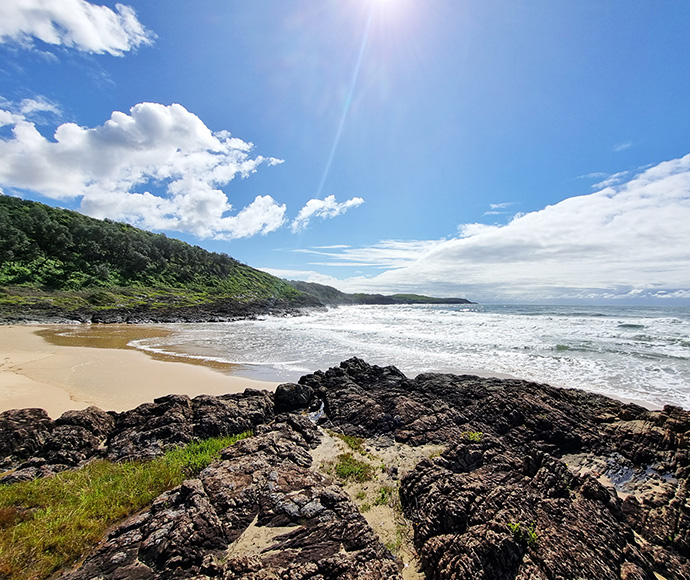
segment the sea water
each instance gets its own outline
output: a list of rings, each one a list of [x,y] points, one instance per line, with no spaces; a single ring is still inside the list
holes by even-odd
[[[623,398],[643,401],[655,406],[674,404],[690,409],[690,307],[507,306],[499,305],[378,305],[374,306],[344,306],[293,317],[272,317],[237,322],[169,325],[175,331],[165,338],[134,341],[131,345],[143,350],[236,364],[240,374],[275,381],[295,381],[299,376],[320,369],[324,370],[352,356],[358,356],[373,364],[394,365],[411,377],[423,372],[484,372],[502,374],[558,386],[573,387]]]

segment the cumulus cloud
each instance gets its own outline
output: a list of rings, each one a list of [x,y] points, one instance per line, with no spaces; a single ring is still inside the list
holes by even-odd
[[[32,190],[53,199],[81,198],[81,210],[94,217],[124,220],[144,228],[187,232],[203,237],[230,239],[268,233],[284,224],[286,207],[267,196],[260,196],[234,216],[229,214],[233,208],[222,188],[237,176],[248,177],[262,164],[272,165],[283,162],[277,159],[251,155],[253,145],[232,136],[227,131],[213,132],[196,116],[178,104],[139,103],[130,109],[129,114],[117,111],[102,125],[88,128],[71,123],[59,124],[51,139],[44,137],[26,114],[39,110],[50,110],[51,104],[38,100],[0,109],[0,125],[11,126],[12,137],[0,140],[0,185],[9,188]]]
[[[115,4],[115,11],[106,6],[92,4],[84,0],[3,0],[0,4],[0,42],[14,41],[26,47],[31,47],[35,38],[49,45],[63,46],[91,53],[107,53],[118,56],[143,44],[152,44],[155,35],[144,27],[131,7],[123,4]]]
[[[690,155],[646,169],[625,183],[608,186],[592,194],[569,198],[541,210],[518,216],[505,226],[467,225],[461,228],[463,236],[432,244],[411,263],[375,276],[350,278],[341,282],[338,288],[362,291],[415,291],[444,295],[466,295],[481,301],[582,300],[661,298],[688,299],[690,293]],[[371,255],[382,261],[379,247],[359,249],[362,263]]]
[[[318,217],[324,219],[332,218],[342,214],[352,207],[356,207],[365,202],[361,197],[355,197],[341,203],[337,202],[335,196],[331,195],[323,199],[310,199],[301,210],[293,221],[291,226],[293,232],[298,232],[306,228],[312,219]]]

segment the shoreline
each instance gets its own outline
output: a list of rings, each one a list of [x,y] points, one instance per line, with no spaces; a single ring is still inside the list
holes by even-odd
[[[45,336],[57,330],[64,330],[66,325],[10,325],[0,327],[0,411],[23,408],[44,408],[51,418],[56,419],[66,410],[83,409],[92,405],[108,411],[125,411],[156,398],[170,394],[185,394],[193,397],[201,394],[218,395],[242,392],[247,388],[273,390],[279,383],[228,375],[208,366],[175,360],[171,357],[156,358],[134,348],[109,344],[78,346],[47,340]],[[156,326],[159,334],[165,332],[165,328]],[[142,326],[136,326],[134,332],[142,332]],[[108,329],[119,330],[109,325]]]
[[[202,394],[218,395],[241,392],[246,388],[273,390],[284,380],[267,380],[237,376],[238,365],[186,356],[145,351],[128,345],[133,340],[163,336],[175,332],[164,324],[124,324],[90,325],[37,324],[33,325],[9,325],[0,327],[0,412],[11,409],[41,407],[54,419],[67,410],[83,409],[93,405],[105,410],[122,412],[167,394],[185,394],[192,397]],[[476,369],[456,369],[453,374],[469,374],[485,378],[520,379],[516,376]],[[607,395],[622,402],[635,404],[651,410],[659,407],[642,400]]]

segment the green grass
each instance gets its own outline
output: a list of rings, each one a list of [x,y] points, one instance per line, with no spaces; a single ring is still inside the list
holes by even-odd
[[[214,460],[222,449],[252,434],[248,432],[232,437],[221,437],[193,443],[170,451],[158,458],[147,462],[132,462],[114,463],[103,460],[94,461],[77,470],[63,472],[51,477],[13,484],[0,487],[0,579],[35,580],[46,578],[58,570],[74,562],[100,540],[107,528],[148,505],[161,493],[178,485],[186,478],[195,475]]]
[[[389,505],[392,503],[394,496],[395,488],[391,486],[383,486],[379,488],[374,500],[374,505]]]
[[[531,546],[536,545],[538,541],[538,534],[536,530],[536,523],[533,523],[528,526],[526,525],[522,525],[518,522],[509,522],[507,526],[514,538],[516,542],[522,543]]]
[[[336,432],[332,432],[332,434],[343,441],[349,448],[358,453],[365,456],[368,454],[364,446],[364,439],[360,438],[361,437],[352,436]]]
[[[472,443],[477,443],[481,441],[483,437],[483,433],[475,431],[468,431],[461,434],[464,441]]]
[[[342,480],[352,480],[360,482],[370,481],[373,478],[374,470],[373,466],[367,462],[356,459],[351,453],[339,454],[334,468],[334,472],[337,477]]]

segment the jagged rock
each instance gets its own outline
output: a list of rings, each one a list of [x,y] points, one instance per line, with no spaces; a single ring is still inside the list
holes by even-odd
[[[574,389],[563,389],[522,381],[427,373],[410,380],[393,367],[371,366],[358,359],[349,359],[336,368],[302,377],[299,383],[311,386],[323,403],[333,428],[365,438],[392,436],[399,442],[414,445],[437,442],[449,446],[435,461],[422,462],[402,480],[401,499],[407,514],[415,523],[415,542],[429,578],[642,578],[690,579],[690,503],[688,499],[690,468],[690,413],[673,406],[657,412]],[[507,525],[519,523],[523,531],[534,522],[539,540],[530,545],[523,536],[516,537]]]
[[[35,408],[16,410],[10,410],[0,413],[0,469],[9,469],[18,463],[35,455],[43,446],[53,427],[53,423],[44,410]]]
[[[185,395],[169,395],[161,398],[154,399],[153,403],[145,403],[130,411],[125,412],[117,416],[116,421],[117,428],[108,441],[107,459],[116,460],[156,457],[169,448],[189,443],[193,436],[193,413],[191,399]]]
[[[63,576],[65,580],[132,578],[146,579],[223,578],[227,580],[302,579],[344,580],[357,578],[377,580],[400,578],[396,562],[374,533],[346,494],[328,478],[310,469],[309,444],[299,432],[282,422],[275,425],[275,430],[242,441],[224,450],[221,459],[202,471],[198,478],[185,481],[182,485],[160,496],[148,510],[128,520],[112,532],[107,540],[76,570]],[[312,425],[312,437],[318,437]]]
[[[287,408],[323,408],[328,426],[341,432],[395,445],[442,444],[446,448],[439,456],[422,460],[412,470],[396,472],[404,514],[414,523],[414,541],[427,578],[505,580],[592,578],[631,580],[690,580],[690,413],[673,406],[655,412],[581,391],[521,381],[427,373],[410,380],[394,367],[375,367],[352,358],[335,368],[301,377],[298,385],[284,385],[279,396],[257,391],[219,397],[168,396],[113,417],[112,429],[105,413],[93,411],[62,417],[54,423],[38,409],[0,415],[0,446],[7,465],[24,462],[10,477],[30,479],[66,468],[91,453],[103,453],[115,459],[150,457],[192,439],[255,429],[255,436],[225,450],[220,460],[183,485],[159,497],[148,510],[122,524],[68,578],[196,578],[310,580],[399,577],[396,564],[339,486],[311,469],[309,450],[318,444],[319,434],[307,415],[284,412]],[[95,443],[107,434],[106,446],[94,449]]]
[[[276,389],[274,399],[275,401],[276,413],[287,412],[308,408],[314,395],[313,389],[307,385],[291,383],[282,383]]]
[[[56,426],[67,425],[79,426],[86,429],[94,436],[100,438],[105,438],[112,432],[115,426],[115,421],[112,413],[106,412],[94,406],[91,406],[83,410],[70,410],[63,413],[55,422]]]
[[[537,451],[526,449],[509,449],[494,437],[487,437],[484,442],[473,444],[462,443],[449,449],[434,461],[424,461],[402,480],[400,494],[406,517],[414,521],[416,546],[428,577],[463,579],[593,578],[619,580],[625,570],[628,576],[654,580],[654,564],[643,553],[620,507],[620,500],[614,490],[608,490],[590,475],[574,476],[562,462]]]
[[[241,394],[225,395],[217,397],[202,395],[195,397],[192,401],[194,416],[194,425],[193,430],[194,436],[200,439],[224,435],[232,435],[253,429],[258,425],[269,422],[274,417],[274,403],[270,393],[253,389],[247,389]]]
[[[116,427],[107,444],[107,458],[115,460],[148,457],[154,457],[175,446],[189,443],[192,439],[236,434],[252,429],[257,425],[270,421],[274,415],[273,397],[267,392],[247,388],[244,393],[217,397],[204,395],[191,399],[185,395],[170,395],[156,399],[151,403],[141,405],[135,409],[118,415],[116,419]]]
[[[203,395],[191,399],[184,395],[168,395],[123,413],[107,413],[95,407],[77,411],[68,411],[53,422],[42,409],[12,410],[0,414],[0,470],[13,471],[0,478],[0,483],[23,481],[52,474],[76,466],[96,456],[104,456],[112,460],[142,459],[154,457],[177,445],[186,444],[192,440],[241,433],[273,420],[274,406],[272,394],[247,388],[244,393],[227,395],[218,397]]]

